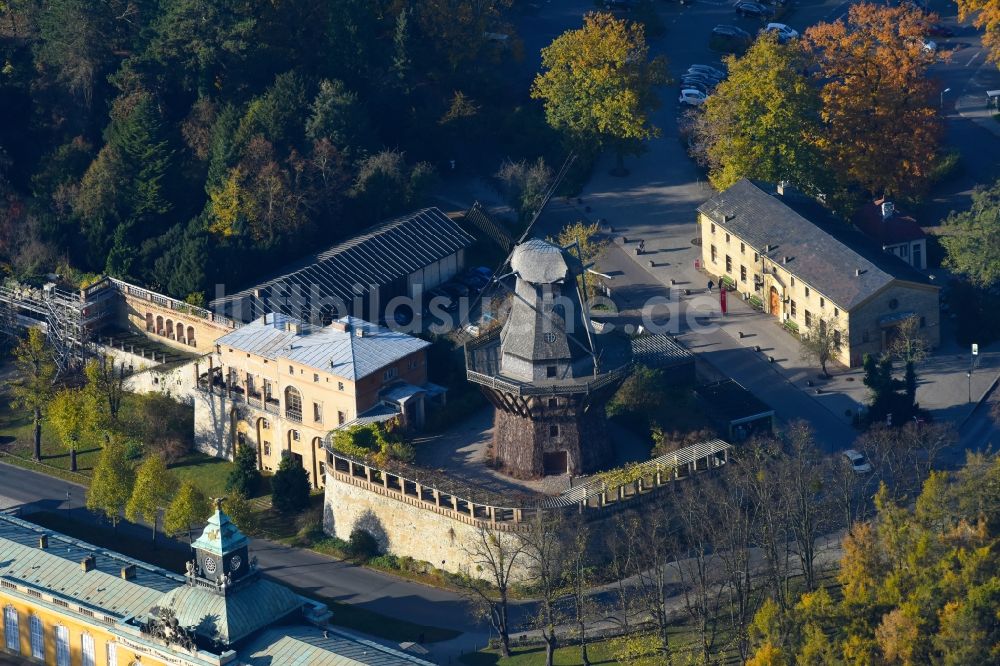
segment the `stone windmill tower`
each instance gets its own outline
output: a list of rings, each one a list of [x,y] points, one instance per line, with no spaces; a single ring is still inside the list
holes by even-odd
[[[604,403],[630,369],[630,350],[613,348],[612,340],[596,340],[576,279],[586,271],[572,247],[563,248],[538,238],[516,245],[510,258],[510,269],[516,280],[510,313],[500,332],[481,336],[466,345],[467,378],[480,386],[496,410],[493,445],[495,458],[506,472],[521,478],[534,478],[549,474],[591,472],[608,462],[613,452],[606,433]]]

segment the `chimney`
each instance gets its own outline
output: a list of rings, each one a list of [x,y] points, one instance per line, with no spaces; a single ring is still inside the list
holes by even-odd
[[[781,263],[786,264],[792,259],[788,256],[784,256]]]
[[[96,567],[96,559],[94,555],[88,555],[81,560],[81,571],[88,572],[94,570]]]
[[[788,181],[784,180],[779,180],[776,186],[776,191],[779,196],[784,196],[786,192],[785,191],[789,185]]]
[[[348,332],[348,326],[347,322],[343,321],[334,321],[330,323],[329,328],[336,331],[343,332]]]
[[[299,322],[291,320],[287,320],[285,323],[285,330],[294,334],[297,335],[301,334],[302,330]]]
[[[355,336],[359,338],[366,337],[366,332],[364,326],[357,326],[354,330]]]
[[[894,204],[889,201],[884,201],[881,205],[881,210],[883,222],[889,219],[894,215]]]
[[[858,277],[860,276],[862,271],[861,270],[860,268],[856,268],[855,272],[855,276]]]
[[[728,213],[723,215],[724,221],[724,222],[728,222],[732,220],[735,216],[735,214],[732,214]]]
[[[130,564],[121,567],[120,572],[120,577],[125,580],[131,580],[135,578],[136,574],[136,567],[134,564]]]
[[[38,536],[38,547],[41,549],[48,549],[48,534],[43,534]]]

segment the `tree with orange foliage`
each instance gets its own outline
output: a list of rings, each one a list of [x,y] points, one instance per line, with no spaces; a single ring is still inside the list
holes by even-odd
[[[923,48],[922,39],[928,18],[910,6],[892,7],[863,3],[851,6],[847,20],[816,24],[805,32],[805,40],[816,62],[815,76],[821,87],[822,115],[826,128],[819,138],[835,173],[843,185],[856,184],[877,195],[918,196],[926,187],[938,154],[941,125],[935,105],[935,88],[926,75],[935,54]]]
[[[972,23],[976,28],[982,29],[984,33],[982,42],[988,51],[987,59],[1000,66],[1000,0],[956,0],[959,20],[964,21],[974,16]]]

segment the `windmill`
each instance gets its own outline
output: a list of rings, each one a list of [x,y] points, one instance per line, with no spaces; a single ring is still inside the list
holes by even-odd
[[[605,430],[604,403],[630,369],[631,356],[626,350],[611,350],[607,344],[597,344],[586,305],[584,278],[589,266],[585,265],[578,243],[563,247],[545,239],[530,237],[531,231],[572,162],[572,155],[563,165],[528,226],[507,258],[498,267],[491,282],[512,293],[511,309],[501,329],[466,342],[467,379],[479,386],[496,410],[494,433],[494,454],[503,469],[516,477],[529,478],[561,473],[577,474],[592,471],[607,463],[613,452]],[[513,290],[505,284],[506,277],[515,277]]]

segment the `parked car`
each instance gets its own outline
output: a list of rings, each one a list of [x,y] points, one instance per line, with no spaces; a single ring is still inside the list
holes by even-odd
[[[700,73],[714,78],[721,81],[727,77],[727,71],[712,66],[700,64],[693,64],[686,70],[690,73]]]
[[[742,29],[734,26],[724,25],[717,25],[711,32],[709,40],[709,47],[715,50],[733,53],[743,53],[750,46],[752,39],[749,33]]]
[[[720,80],[706,74],[698,72],[687,72],[681,76],[681,80],[687,80],[696,81],[712,87],[718,84]]]
[[[937,52],[937,44],[935,41],[928,38],[921,39],[922,50],[932,53]]]
[[[843,455],[851,466],[854,472],[858,474],[866,474],[872,471],[872,467],[863,454],[855,449],[851,449],[844,451]]]
[[[774,15],[774,10],[767,6],[752,0],[738,0],[735,5],[735,9],[737,14],[744,17],[763,19],[769,18]]]
[[[477,292],[481,291],[489,282],[489,278],[482,275],[474,271],[468,271],[462,274],[458,279],[460,283],[466,286],[471,290]]]
[[[711,88],[700,82],[696,81],[689,81],[686,79],[681,82],[681,90],[685,89],[696,90],[706,94],[706,95],[711,92]]]
[[[928,26],[927,33],[932,36],[947,38],[955,36],[954,30],[950,27],[941,23],[936,23]]]
[[[799,37],[799,33],[788,25],[780,23],[769,23],[761,32],[772,32],[776,34],[780,43],[785,43],[791,40]]]
[[[472,269],[472,271],[483,276],[488,280],[492,278],[494,270],[484,266],[480,266]]]
[[[680,79],[681,88],[691,87],[698,88],[698,86],[704,86],[707,90],[714,89],[717,84],[714,80],[695,75],[685,75]],[[690,84],[697,84],[695,85],[688,85]]]
[[[679,103],[691,106],[701,106],[709,96],[700,90],[687,88],[681,90],[678,99]]]

